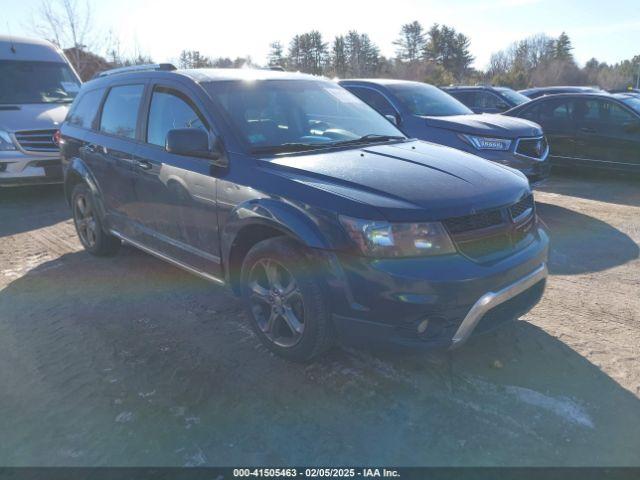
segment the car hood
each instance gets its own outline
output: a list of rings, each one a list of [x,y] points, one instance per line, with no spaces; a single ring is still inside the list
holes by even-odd
[[[375,209],[371,216],[377,215],[392,221],[427,221],[467,215],[483,210],[515,203],[530,191],[526,177],[515,170],[448,147],[420,141],[409,141],[390,145],[381,145],[343,151],[280,157],[261,160],[263,168],[271,173],[289,180]]]
[[[467,115],[461,115],[437,117],[429,116],[423,117],[427,125],[431,127],[441,128],[454,131],[473,135],[494,136],[504,138],[512,138],[538,136],[542,135],[542,130],[540,126],[533,122],[527,120],[495,114],[471,114]]]
[[[41,130],[58,128],[63,121],[68,111],[69,104],[24,104],[22,105],[0,105],[0,129],[9,131],[34,130]]]

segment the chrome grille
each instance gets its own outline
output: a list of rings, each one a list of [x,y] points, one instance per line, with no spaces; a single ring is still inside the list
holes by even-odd
[[[547,141],[545,137],[541,137],[537,138],[523,138],[519,139],[516,149],[516,153],[525,156],[536,159],[540,159],[544,157],[548,147]]]
[[[19,131],[15,133],[15,137],[21,148],[26,151],[43,152],[54,152],[58,151],[58,147],[55,143],[53,137],[56,130],[31,130],[29,131]]]

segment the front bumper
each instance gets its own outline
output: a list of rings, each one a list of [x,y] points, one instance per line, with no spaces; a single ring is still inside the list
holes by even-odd
[[[0,152],[0,187],[42,184],[62,183],[63,179],[63,175],[60,157],[58,153],[52,154],[26,154],[19,151],[10,151],[6,152]]]
[[[452,348],[462,345],[471,335],[478,324],[485,316],[489,311],[511,300],[530,289],[541,282],[545,281],[548,273],[546,263],[543,263],[532,272],[513,283],[508,285],[496,292],[488,292],[478,299],[471,308],[458,328],[452,339]]]
[[[484,331],[525,314],[539,301],[544,291],[547,272],[548,238],[543,229],[538,228],[536,240],[521,250],[496,262],[485,264],[475,262],[461,255],[455,255],[418,259],[396,259],[380,260],[344,258],[340,260],[347,284],[335,286],[332,301],[335,327],[345,343],[364,345],[393,345],[401,347],[434,348],[454,348],[464,343],[472,333]]]
[[[481,157],[510,167],[518,170],[527,176],[531,187],[541,183],[549,177],[551,169],[551,165],[548,156],[548,152],[542,158],[537,159],[521,155],[514,152],[512,147],[512,151],[478,151],[470,152]]]

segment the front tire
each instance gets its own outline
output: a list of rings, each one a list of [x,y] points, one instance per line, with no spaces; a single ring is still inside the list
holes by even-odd
[[[73,188],[71,199],[71,204],[73,212],[73,218],[77,234],[85,250],[94,255],[99,256],[110,256],[116,254],[122,243],[118,238],[106,233],[99,215],[96,208],[96,203],[91,191],[85,183],[80,183]]]
[[[248,253],[243,262],[241,276],[242,282],[241,291],[246,310],[253,329],[265,346],[275,353],[290,360],[306,362],[312,360],[328,350],[333,342],[333,331],[322,280],[304,248],[292,239],[284,237],[276,237],[259,242]]]

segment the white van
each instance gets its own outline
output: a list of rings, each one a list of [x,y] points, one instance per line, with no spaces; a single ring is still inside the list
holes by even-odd
[[[0,187],[62,182],[62,173],[58,145],[54,136],[67,113],[69,106],[80,88],[81,80],[60,49],[47,41],[0,35]]]

